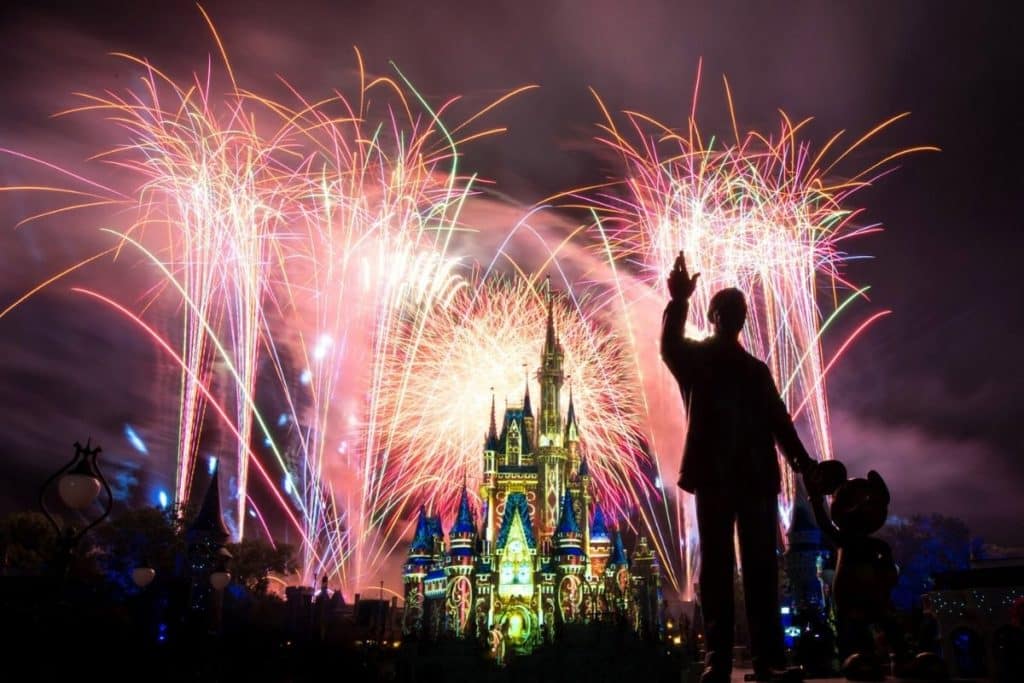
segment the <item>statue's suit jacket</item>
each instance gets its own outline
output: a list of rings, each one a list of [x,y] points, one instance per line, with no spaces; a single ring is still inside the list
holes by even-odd
[[[661,346],[662,358],[677,380],[687,413],[688,426],[678,485],[690,493],[714,489],[747,491],[751,493],[779,493],[781,481],[775,443],[798,473],[810,458],[802,444],[767,366],[744,350],[737,341],[713,337],[700,341],[685,338],[683,329],[688,313],[688,300],[672,300],[664,310]]]

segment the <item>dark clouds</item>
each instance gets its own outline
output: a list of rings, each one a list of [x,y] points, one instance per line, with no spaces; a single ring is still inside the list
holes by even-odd
[[[955,511],[992,540],[1022,543],[1012,492],[1024,486],[1021,431],[1024,375],[1017,355],[1024,322],[1019,262],[1024,242],[1021,171],[1024,110],[1018,102],[1022,61],[1014,20],[993,7],[926,3],[658,3],[484,2],[480,3],[208,3],[244,83],[271,88],[278,73],[307,93],[322,94],[353,79],[352,45],[359,45],[372,72],[388,72],[391,59],[432,102],[462,92],[469,112],[505,89],[529,82],[543,86],[500,109],[492,121],[511,127],[507,135],[467,148],[466,168],[477,169],[523,205],[568,187],[601,180],[615,170],[586,144],[600,115],[586,86],[594,86],[612,110],[630,107],[682,126],[689,111],[698,58],[704,59],[704,86],[698,113],[706,132],[730,130],[719,77],[729,75],[741,127],[773,126],[779,108],[796,118],[817,117],[806,132],[818,145],[839,128],[858,134],[892,114],[911,110],[912,117],[874,141],[849,167],[902,147],[934,143],[944,152],[907,159],[900,170],[858,196],[868,222],[884,222],[887,232],[861,241],[856,250],[878,256],[850,267],[852,280],[872,284],[873,305],[894,310],[851,349],[830,380],[838,456],[882,470],[893,483],[899,510]],[[68,105],[73,89],[123,87],[132,70],[104,53],[121,49],[146,56],[181,75],[202,67],[213,46],[192,2],[98,3],[46,11],[8,5],[1,30],[5,109],[0,115],[0,144],[35,150],[59,149],[64,159],[82,159],[92,149],[85,125],[50,121],[45,115]],[[48,300],[0,322],[0,344],[9,349],[0,379],[7,388],[28,385],[39,362],[76,350],[86,326],[72,303]],[[58,240],[24,230],[0,235],[1,302],[23,291],[25,271],[48,273],[92,247],[89,236],[54,247]],[[5,390],[3,410],[44,399],[51,385],[35,383],[27,399]],[[2,431],[6,439],[46,433],[11,417]],[[3,197],[0,212],[7,227],[25,213],[18,201]],[[0,165],[5,182],[19,173],[6,158]],[[75,409],[55,401],[52,411]],[[102,415],[115,428],[119,417]],[[838,328],[829,343],[843,339]]]

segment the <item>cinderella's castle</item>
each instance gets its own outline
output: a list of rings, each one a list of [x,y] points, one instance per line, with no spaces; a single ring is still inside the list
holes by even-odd
[[[552,641],[564,626],[602,620],[624,621],[644,636],[657,633],[661,600],[659,562],[642,536],[630,558],[619,532],[610,530],[595,494],[586,461],[581,452],[581,437],[571,393],[566,416],[560,411],[560,394],[564,380],[562,348],[556,336],[550,299],[546,335],[537,377],[541,388],[539,417],[534,414],[528,384],[521,404],[507,406],[499,431],[493,397],[490,424],[483,446],[482,514],[477,519],[465,487],[446,541],[441,519],[421,509],[403,573],[405,594],[404,631],[407,638],[472,638],[524,654],[545,640]]]

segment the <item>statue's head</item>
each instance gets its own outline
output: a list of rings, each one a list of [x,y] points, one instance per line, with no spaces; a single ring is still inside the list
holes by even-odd
[[[709,304],[707,315],[709,322],[713,325],[716,336],[731,338],[737,337],[742,330],[747,316],[747,306],[744,295],[738,288],[727,288],[717,292],[713,295]]]

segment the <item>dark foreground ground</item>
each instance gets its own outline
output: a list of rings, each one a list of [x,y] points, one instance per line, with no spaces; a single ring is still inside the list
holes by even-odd
[[[220,621],[195,620],[190,613],[169,607],[157,609],[152,599],[159,593],[145,592],[121,601],[89,584],[68,583],[61,587],[47,580],[0,577],[0,654],[3,658],[0,681],[245,681],[290,682],[336,680],[356,683],[384,681],[484,683],[638,682],[681,681],[689,661],[682,651],[639,639],[634,633],[610,623],[562,633],[556,646],[543,647],[528,657],[512,657],[500,668],[477,644],[451,640],[437,643],[396,642],[378,637],[371,645],[364,634],[318,628],[308,612],[299,617],[290,616],[284,603],[269,603],[271,608],[249,605],[245,610],[225,600]]]
[[[662,683],[697,683],[701,667],[685,650],[639,639],[632,632],[613,624],[597,624],[561,632],[557,644],[541,648],[529,657],[512,657],[500,668],[478,645],[461,641],[426,643],[385,641],[385,647],[342,633],[319,630],[305,618],[301,629],[280,614],[281,604],[269,612],[253,608],[244,612],[227,610],[219,624],[195,623],[171,610],[154,613],[151,602],[134,598],[117,604],[106,594],[65,585],[63,593],[51,583],[0,577],[0,655],[3,659],[0,681],[240,681],[293,682],[312,681],[444,683]],[[742,682],[745,671],[737,668],[732,680]]]
[[[427,650],[411,643],[396,649],[357,648],[327,643],[304,643],[225,639],[205,639],[164,647],[140,644],[131,634],[97,630],[75,634],[48,630],[23,629],[18,633],[2,633],[6,672],[20,671],[19,676],[2,680],[39,681],[82,679],[102,681],[253,681],[286,682],[336,680],[356,682],[403,681],[422,683],[493,683],[632,682],[682,681],[685,662],[647,644],[608,642],[599,647],[589,644],[546,648],[528,657],[514,658],[501,668],[478,651],[454,643],[434,645]]]

